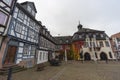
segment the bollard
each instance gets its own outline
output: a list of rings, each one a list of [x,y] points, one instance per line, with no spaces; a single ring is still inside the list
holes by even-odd
[[[7,80],[12,80],[12,70],[11,66],[8,70],[8,75]]]

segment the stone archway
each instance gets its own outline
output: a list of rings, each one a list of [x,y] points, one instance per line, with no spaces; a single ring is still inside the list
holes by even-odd
[[[107,60],[108,59],[106,53],[102,52],[100,55],[100,59],[103,60]]]
[[[85,53],[84,56],[84,60],[87,61],[91,60],[91,57],[89,53]]]

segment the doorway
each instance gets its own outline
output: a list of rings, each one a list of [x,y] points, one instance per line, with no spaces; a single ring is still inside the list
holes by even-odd
[[[107,56],[106,53],[102,52],[100,55],[101,60],[107,60]]]
[[[90,61],[91,59],[91,57],[89,53],[85,53],[84,56],[84,60],[86,61]]]
[[[9,46],[7,52],[6,58],[5,59],[4,64],[14,63],[15,61],[15,57],[17,49],[17,47],[15,46]]]

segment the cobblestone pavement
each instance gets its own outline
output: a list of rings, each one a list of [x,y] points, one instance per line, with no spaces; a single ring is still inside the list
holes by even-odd
[[[44,69],[46,70],[40,71],[35,71],[35,68],[29,69],[25,71],[19,72],[12,75],[12,80],[120,80],[120,62],[108,62],[108,64],[106,64],[106,63],[102,61],[103,62],[99,62],[95,63],[91,61],[92,62],[86,62],[82,63],[79,61],[69,61],[66,63],[62,63],[62,65],[60,66],[55,66],[57,67],[52,66],[48,66]],[[5,79],[1,77],[0,76],[0,80],[7,80]]]

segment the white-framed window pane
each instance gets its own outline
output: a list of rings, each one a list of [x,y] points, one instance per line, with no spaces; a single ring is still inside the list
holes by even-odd
[[[17,23],[15,29],[16,32],[21,33],[22,33],[23,27],[20,23]]]
[[[13,0],[3,0],[3,2],[4,2],[10,6],[11,6],[11,4]]]
[[[22,53],[23,52],[23,48],[21,47],[19,47],[18,53]]]
[[[0,12],[0,24],[5,26],[8,16],[2,12]]]

